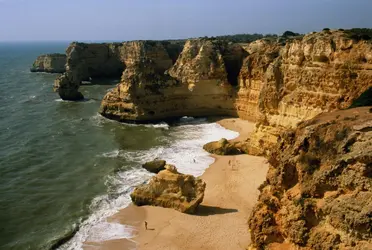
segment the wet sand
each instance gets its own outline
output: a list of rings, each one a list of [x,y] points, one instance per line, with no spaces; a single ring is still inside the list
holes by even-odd
[[[259,192],[257,188],[265,179],[268,167],[265,158],[246,155],[236,156],[215,156],[216,161],[209,167],[201,177],[207,184],[204,200],[195,215],[183,214],[171,209],[147,206],[139,207],[132,205],[122,210],[111,218],[110,221],[136,226],[137,230],[134,242],[129,240],[116,240],[97,243],[85,243],[85,249],[111,249],[115,250],[132,249],[205,249],[222,250],[246,249],[250,243],[250,237],[247,222],[252,209],[257,200]],[[245,140],[254,128],[254,123],[237,119],[224,119],[218,122],[226,128],[240,133],[239,137],[233,140]],[[148,222],[148,230],[145,230],[144,221]]]

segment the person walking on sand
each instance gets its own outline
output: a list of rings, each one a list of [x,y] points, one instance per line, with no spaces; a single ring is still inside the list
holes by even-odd
[[[148,225],[147,221],[144,221],[146,231],[147,229],[148,231]]]

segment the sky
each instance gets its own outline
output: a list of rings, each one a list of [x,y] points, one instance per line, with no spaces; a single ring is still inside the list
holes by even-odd
[[[302,33],[321,30],[325,28],[352,28],[357,27],[372,28],[372,0],[223,0],[91,0],[0,0],[0,41],[107,41],[177,39],[195,37],[245,33],[266,33],[280,34],[287,30]]]

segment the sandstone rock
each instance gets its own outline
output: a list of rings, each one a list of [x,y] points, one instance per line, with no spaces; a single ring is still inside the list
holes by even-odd
[[[73,43],[67,50],[67,66],[65,75],[56,81],[55,89],[63,99],[81,99],[82,95],[78,91],[80,83],[90,77],[121,76],[121,82],[104,97],[99,111],[103,116],[120,121],[145,122],[188,116],[230,115],[257,122],[257,127],[246,145],[247,151],[266,156],[275,144],[280,133],[288,129],[295,128],[298,123],[312,118],[319,114],[349,107],[364,92],[372,86],[372,44],[364,40],[352,40],[346,31],[328,31],[316,32],[303,36],[297,36],[286,39],[284,43],[271,39],[263,39],[244,45],[209,39],[190,39],[183,45],[166,42],[141,41],[107,44],[93,44]]]
[[[173,61],[167,49],[160,46],[147,46],[140,49],[143,60],[139,61],[126,69],[123,74],[121,83],[113,90],[105,96],[100,109],[101,114],[109,118],[124,121],[132,121],[143,122],[171,118],[175,117],[208,115],[235,114],[231,86],[227,80],[238,72],[246,52],[238,45],[202,39],[196,39],[187,41],[175,64],[171,66]],[[163,62],[161,67],[157,67],[159,59]],[[238,65],[237,68],[231,65]]]
[[[76,101],[84,99],[84,96],[78,91],[79,85],[74,83],[69,80],[67,75],[65,73],[55,79],[54,86],[54,91],[58,93],[61,98],[61,99],[66,100]]]
[[[157,173],[165,169],[166,161],[162,160],[152,160],[154,161],[147,162],[141,166],[150,172],[155,173]]]
[[[250,140],[250,146],[262,154],[267,154],[275,144],[280,133],[288,129],[296,127],[298,123],[312,118],[321,113],[349,107],[362,93],[372,86],[372,61],[368,59],[372,49],[372,44],[365,41],[357,41],[350,39],[344,31],[329,31],[325,32],[313,33],[287,41],[285,45],[267,41],[263,42],[257,41],[251,45],[251,54],[244,63],[239,77],[240,86],[236,102],[239,116],[248,119],[252,116],[258,125]]]
[[[65,73],[66,55],[64,54],[54,53],[56,54],[51,54],[41,55],[37,57],[37,58],[30,69],[31,72],[36,72],[57,73]]]
[[[166,165],[165,170],[161,171],[148,182],[150,183],[141,185],[135,188],[131,195],[131,198],[134,203],[139,206],[145,205],[160,206],[167,208],[172,208],[184,213],[194,213],[198,205],[203,201],[206,184],[202,180],[191,175],[186,175],[179,173],[174,165]]]
[[[146,65],[151,63],[155,71],[161,71],[170,68],[182,47],[182,43],[142,41],[133,41],[135,42],[113,43],[91,44],[74,42],[70,44],[66,51],[67,58],[66,71],[65,75],[63,79],[63,84],[57,79],[54,90],[59,93],[66,93],[60,98],[66,98],[70,100],[74,100],[80,85],[83,81],[107,78],[111,79],[114,78],[120,79],[123,73],[126,68],[135,67],[143,63]],[[69,86],[69,91],[59,91],[60,85],[65,86]],[[148,56],[143,55],[144,51],[147,51]],[[71,98],[66,94],[72,94]]]
[[[222,138],[221,140],[213,142],[208,143],[203,146],[203,149],[212,154],[223,155],[236,155],[241,154],[243,153],[241,149],[238,147],[237,143],[232,143],[227,140],[228,139]]]
[[[296,130],[286,132],[280,136],[280,140],[269,158],[270,166],[265,184],[261,186],[259,200],[255,207],[249,220],[249,226],[251,231],[252,241],[258,249],[269,248],[272,243],[280,244],[285,242],[304,249],[369,249],[372,245],[372,133],[372,117],[371,106],[322,114],[300,124]]]

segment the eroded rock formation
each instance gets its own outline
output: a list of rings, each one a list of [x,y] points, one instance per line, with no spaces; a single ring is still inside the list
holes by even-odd
[[[141,185],[135,188],[131,195],[131,198],[134,203],[139,206],[146,205],[159,206],[167,208],[172,208],[184,213],[194,213],[198,205],[203,201],[206,185],[204,181],[191,175],[185,175],[178,172],[175,166],[171,165],[166,165],[165,170],[161,171],[148,182],[150,183]]]
[[[256,130],[248,142],[249,152],[260,155],[268,154],[271,147],[276,143],[278,135],[286,129],[294,128],[299,122],[310,119],[318,114],[348,107],[357,98],[372,85],[372,45],[370,41],[354,40],[343,31],[323,31],[289,39],[285,42],[266,39],[256,41],[245,45],[205,39],[188,40],[176,61],[163,53],[151,53],[151,49],[141,49],[142,60],[124,70],[121,83],[113,90],[105,96],[99,113],[109,118],[124,121],[144,122],[182,116],[231,115],[258,122]],[[157,64],[159,60],[163,62],[161,67]]]
[[[301,39],[294,39],[288,42],[280,51],[279,56],[266,66],[267,68],[261,76],[264,80],[258,97],[259,120],[258,126],[250,143],[252,147],[267,149],[276,143],[277,136],[286,129],[295,127],[300,122],[311,118],[320,113],[349,107],[362,93],[372,86],[372,45],[370,41],[357,41],[350,38],[342,31],[324,31],[319,33],[313,33],[305,36]]]
[[[277,145],[269,158],[270,167],[267,176],[267,180],[260,188],[261,192],[258,203],[255,207],[249,221],[252,239],[255,246],[261,249],[274,245],[282,244],[289,249],[289,244],[295,246],[306,249],[372,249],[372,107],[364,107],[322,114],[299,125],[297,129],[282,134]]]
[[[55,89],[63,99],[80,99],[84,97],[77,91],[81,81],[97,77],[121,76],[121,82],[104,97],[99,111],[103,116],[120,121],[146,122],[184,116],[229,115],[236,116],[257,122],[257,127],[247,144],[248,151],[258,155],[267,155],[282,131],[296,127],[299,122],[310,119],[318,114],[348,107],[364,92],[372,86],[372,41],[356,40],[345,31],[326,31],[276,40],[264,39],[247,44],[229,43],[225,41],[202,39],[188,40],[185,44],[179,43],[142,41],[108,44],[89,44],[73,43],[67,50],[67,72],[56,80]]]
[[[57,73],[65,73],[66,55],[64,54],[54,53],[56,54],[51,54],[41,55],[37,57],[32,66],[30,69],[31,72],[36,72]]]
[[[228,113],[235,114],[235,109],[232,103],[234,92],[228,78],[238,75],[238,69],[246,53],[240,46],[215,41],[195,39],[187,41],[182,52],[173,66],[171,58],[167,55],[165,50],[154,53],[151,47],[141,49],[142,59],[129,67],[124,71],[121,82],[116,88],[106,95],[102,103],[100,113],[109,118],[124,121],[136,121],[143,122],[183,116],[219,115]]]
[[[152,65],[155,71],[165,68],[170,68],[177,57],[182,47],[180,43],[141,41],[134,42],[114,43],[90,44],[73,42],[66,50],[67,57],[66,73],[56,79],[54,86],[54,90],[59,93],[61,98],[67,100],[75,100],[82,99],[83,95],[78,90],[83,81],[94,80],[98,78],[119,78],[123,75],[124,80],[123,71],[128,68],[127,73],[138,67],[150,78],[152,71],[145,73],[147,65]]]

